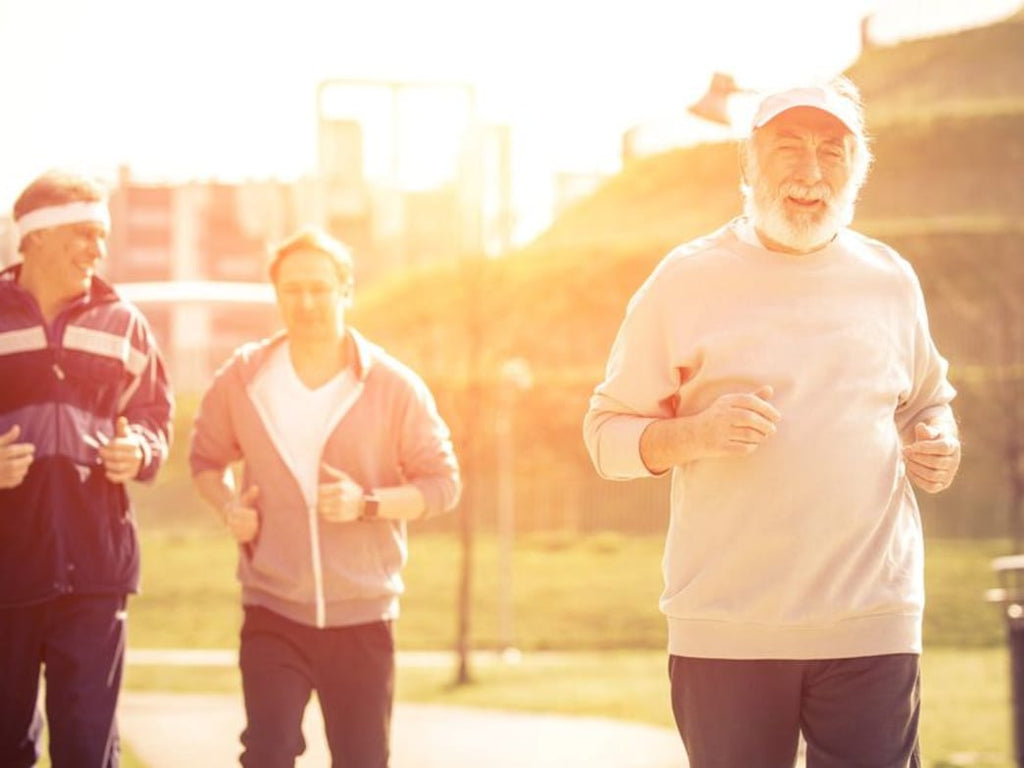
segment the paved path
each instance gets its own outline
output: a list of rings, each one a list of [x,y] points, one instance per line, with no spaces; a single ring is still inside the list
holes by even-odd
[[[538,715],[430,705],[396,704],[392,727],[392,768],[687,768],[679,738],[674,730],[599,718]],[[148,768],[227,768],[238,765],[238,736],[245,722],[240,695],[147,693],[123,691],[118,719],[122,736]],[[307,710],[303,728],[308,747],[296,768],[327,768],[330,764],[319,709],[314,698]]]

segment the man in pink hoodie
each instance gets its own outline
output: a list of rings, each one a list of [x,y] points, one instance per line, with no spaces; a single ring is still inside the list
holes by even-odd
[[[394,671],[393,623],[398,616],[403,566],[407,556],[406,521],[453,509],[460,493],[459,471],[447,429],[426,386],[416,374],[344,323],[353,288],[351,257],[344,246],[317,229],[301,231],[277,248],[270,270],[286,332],[240,348],[220,371],[200,404],[191,440],[190,461],[195,486],[238,542],[244,618],[241,634],[240,662],[247,718],[241,764],[259,768],[290,767],[305,748],[301,731],[302,715],[313,691],[318,693],[334,767],[387,768]],[[236,487],[229,468],[241,461],[241,481]]]

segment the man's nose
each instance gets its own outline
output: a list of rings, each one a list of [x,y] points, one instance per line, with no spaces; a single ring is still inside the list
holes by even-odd
[[[806,184],[814,184],[822,180],[823,176],[817,153],[813,148],[807,147],[800,153],[794,174],[799,182]]]

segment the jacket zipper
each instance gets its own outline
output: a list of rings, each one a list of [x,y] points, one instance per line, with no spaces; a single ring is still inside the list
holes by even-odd
[[[322,563],[319,533],[319,523],[314,505],[310,511],[310,526],[313,551],[314,577],[316,596],[317,626],[323,628],[326,624],[326,600],[324,590]],[[353,389],[348,396],[334,412],[327,431],[328,441],[339,423],[363,393],[364,385],[362,381],[357,380]]]
[[[300,494],[307,503],[307,517],[310,534],[309,541],[313,578],[316,628],[326,627],[326,603],[318,518],[315,498],[310,505],[304,495],[298,482],[299,473],[295,470],[290,458],[281,450],[276,439],[271,420],[258,399],[251,394],[248,381],[244,386],[247,395],[262,422],[265,432],[277,451],[278,455],[295,480]],[[358,379],[353,390],[333,414],[328,431],[328,439],[340,421],[361,395],[365,385]]]
[[[314,580],[314,588],[316,611],[316,626],[323,629],[326,625],[326,610],[320,544],[319,529],[317,512],[315,504],[308,508],[308,516],[310,532],[311,557]]]

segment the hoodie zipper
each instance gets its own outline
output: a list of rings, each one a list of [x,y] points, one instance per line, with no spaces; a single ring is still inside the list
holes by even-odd
[[[281,443],[277,438],[270,418],[259,399],[253,396],[247,382],[245,388],[247,396],[257,413],[269,438],[282,462],[291,474],[300,495],[306,502],[311,564],[313,579],[315,614],[315,626],[323,629],[326,625],[326,605],[319,525],[315,499],[311,502],[305,497],[298,479],[301,475],[296,470],[291,458],[285,451],[281,450]],[[362,393],[364,386],[363,381],[357,381],[352,391],[335,411],[332,417],[328,431],[329,436]]]

